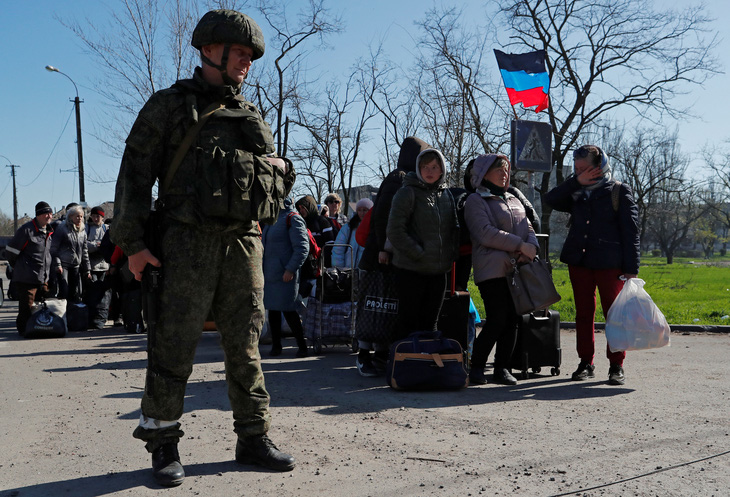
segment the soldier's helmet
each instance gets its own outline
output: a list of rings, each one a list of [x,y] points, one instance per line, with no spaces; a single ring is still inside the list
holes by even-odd
[[[263,56],[265,48],[263,33],[257,23],[247,15],[233,10],[220,9],[208,12],[201,18],[193,32],[191,45],[199,50],[204,46],[217,43],[230,44],[238,44],[250,47],[253,51],[252,61]]]

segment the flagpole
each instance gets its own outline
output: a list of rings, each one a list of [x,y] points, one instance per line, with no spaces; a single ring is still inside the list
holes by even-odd
[[[510,106],[512,107],[516,122],[518,120],[519,120],[514,105]]]

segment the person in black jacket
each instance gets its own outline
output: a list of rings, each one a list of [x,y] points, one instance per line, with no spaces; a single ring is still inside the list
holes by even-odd
[[[51,245],[53,229],[49,224],[52,218],[52,210],[48,203],[41,201],[35,207],[36,217],[18,229],[6,248],[8,262],[13,269],[12,278],[19,305],[19,309],[16,321],[16,326],[20,336],[24,335],[27,322],[31,315],[31,310],[36,298],[45,296],[47,291],[51,268]]]
[[[608,158],[603,150],[593,145],[583,145],[573,153],[575,172],[562,183],[546,194],[545,202],[556,210],[571,213],[570,228],[559,259],[568,265],[576,309],[577,351],[581,362],[571,378],[577,381],[595,377],[593,361],[595,351],[594,322],[596,305],[595,290],[599,289],[604,317],[623,286],[625,279],[636,277],[639,271],[640,251],[638,224],[638,209],[629,187],[612,179]],[[607,348],[607,356],[610,362],[609,375],[609,384],[622,385],[626,382],[623,367],[625,352],[612,352]]]

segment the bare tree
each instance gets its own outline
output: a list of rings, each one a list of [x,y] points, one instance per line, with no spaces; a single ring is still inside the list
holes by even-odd
[[[687,115],[686,110],[674,106],[673,97],[702,82],[716,70],[711,52],[716,48],[716,35],[708,32],[710,22],[702,5],[678,11],[666,9],[654,10],[648,3],[631,0],[514,0],[502,8],[514,33],[508,47],[515,51],[544,49],[547,54],[547,69],[551,80],[549,118],[553,131],[554,146],[552,160],[558,183],[564,180],[563,165],[568,151],[575,147],[587,127],[603,125],[616,111],[627,110],[657,117],[664,115],[675,117]],[[551,187],[551,175],[545,172],[539,190],[543,195]],[[548,227],[552,209],[543,202],[542,209],[543,227]]]
[[[343,31],[343,24],[341,18],[333,15],[324,6],[324,0],[308,0],[307,6],[294,16],[287,15],[288,3],[282,2],[274,2],[260,0],[257,7],[270,29],[276,34],[267,44],[269,52],[274,52],[274,67],[248,84],[254,88],[255,100],[265,118],[270,111],[276,115],[276,123],[271,127],[277,142],[277,151],[286,156],[288,144],[288,131],[285,124],[287,108],[293,111],[297,100],[308,99],[308,84],[301,62],[304,57],[316,49],[326,48],[326,37]],[[316,39],[316,44],[309,43]]]
[[[723,244],[723,255],[727,254],[727,246],[730,240],[730,142],[727,142],[724,149],[712,150],[708,150],[705,154],[705,160],[711,172],[709,181],[711,188],[706,200],[711,208],[713,216],[721,227],[718,241]]]
[[[422,121],[422,115],[418,107],[418,97],[416,92],[410,91],[411,85],[411,77],[404,71],[402,67],[392,62],[384,51],[382,43],[375,48],[370,48],[369,59],[360,61],[360,79],[373,87],[373,91],[365,93],[370,95],[369,102],[377,112],[382,119],[382,124],[378,154],[380,158],[372,171],[381,181],[392,170],[396,167],[401,144],[406,137],[416,135]]]
[[[154,92],[171,84],[183,74],[189,74],[196,61],[196,52],[190,45],[190,35],[197,19],[197,2],[190,0],[176,0],[172,2],[157,0],[119,0],[117,6],[109,7],[107,23],[93,22],[88,18],[83,21],[57,19],[75,33],[90,55],[98,62],[99,74],[93,85],[108,107],[106,112],[101,113],[96,123],[99,128],[95,135],[115,155],[121,155],[125,138],[138,111]]]
[[[422,126],[431,144],[442,151],[452,168],[449,174],[449,185],[461,184],[463,169],[469,160],[479,154],[494,152],[506,143],[506,120],[507,112],[499,107],[493,95],[497,95],[501,90],[500,86],[492,83],[484,69],[485,44],[483,33],[469,32],[461,24],[462,13],[456,9],[431,9],[418,24],[422,35],[419,41],[420,54],[415,64],[420,72],[413,87],[423,115]]]
[[[367,124],[377,114],[370,104],[376,84],[371,80],[358,79],[359,72],[356,68],[351,74],[347,82],[343,85],[335,81],[329,84],[324,92],[323,101],[316,100],[305,106],[300,101],[296,124],[306,132],[306,137],[293,150],[293,156],[301,159],[307,168],[306,174],[311,180],[312,193],[316,192],[318,200],[323,193],[322,186],[329,192],[338,191],[343,192],[343,202],[347,205],[355,171],[359,163],[361,150],[368,138],[366,132]]]
[[[654,128],[627,129],[625,124],[613,124],[603,135],[604,150],[610,157],[615,178],[625,183],[631,188],[639,210],[639,224],[642,248],[647,251],[650,240],[648,229],[650,218],[655,215],[651,208],[657,204],[658,192],[672,185],[683,185],[689,162],[688,158],[679,152],[677,129],[670,131]]]

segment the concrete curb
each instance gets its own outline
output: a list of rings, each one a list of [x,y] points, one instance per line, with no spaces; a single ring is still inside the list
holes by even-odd
[[[730,334],[730,326],[712,325],[702,325],[680,324],[670,324],[671,331],[676,332],[702,332],[721,333]],[[575,329],[575,322],[567,322],[561,321],[561,329]],[[601,322],[595,322],[595,329],[605,329],[605,323]]]

